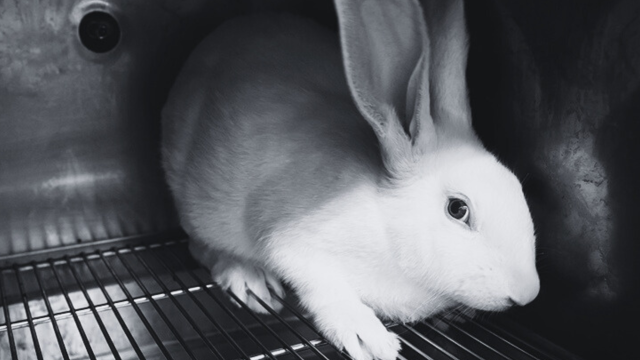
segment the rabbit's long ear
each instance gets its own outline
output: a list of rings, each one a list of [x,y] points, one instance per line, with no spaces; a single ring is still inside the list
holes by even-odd
[[[468,38],[465,19],[463,0],[422,0],[431,41],[430,46],[431,53],[429,74],[430,78],[431,113],[438,127],[449,127],[454,126],[457,131],[471,131],[471,115],[466,82],[466,71],[468,48]]]
[[[393,172],[409,165],[416,147],[431,134],[435,135],[429,109],[429,39],[422,9],[417,0],[336,0],[340,30],[342,53],[349,87],[353,98],[360,112],[372,126],[379,140],[385,166]]]

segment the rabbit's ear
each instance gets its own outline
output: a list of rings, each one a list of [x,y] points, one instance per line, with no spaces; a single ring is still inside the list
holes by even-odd
[[[417,141],[431,134],[435,135],[429,109],[429,40],[421,6],[416,0],[336,0],[340,31],[343,60],[350,90],[359,111],[372,126],[380,142],[383,158],[387,167],[396,167],[410,158]]]
[[[431,113],[436,122],[438,127],[448,127],[453,126],[459,131],[471,131],[471,115],[466,82],[466,71],[468,48],[468,39],[465,20],[463,0],[422,0],[431,41],[430,46],[430,73]]]

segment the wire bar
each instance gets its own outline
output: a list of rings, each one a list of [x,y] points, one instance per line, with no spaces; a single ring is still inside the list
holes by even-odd
[[[211,288],[205,286],[201,279],[181,260],[174,254],[170,253],[172,256],[189,275],[193,279],[201,286],[205,289],[210,298],[215,301],[226,314],[231,317],[234,322],[239,326],[240,326],[244,333],[248,335],[252,340],[255,343],[259,346],[269,359],[275,360],[275,357],[271,353],[269,349],[248,329],[218,297],[212,290]]]
[[[65,253],[62,257],[53,259],[53,262],[49,262],[53,258],[49,257],[46,261],[35,263],[35,266],[43,268],[59,265],[65,265],[69,263],[83,262],[85,257],[89,260],[99,259],[100,255],[88,251],[86,252],[76,252],[76,254]],[[150,249],[160,247],[186,244],[188,242],[185,238],[180,240],[169,241],[158,243],[152,243],[145,246]],[[109,243],[111,251],[103,251],[104,256],[107,257],[115,256],[114,246],[114,242],[110,240],[103,241]],[[31,270],[33,266],[32,262],[25,263],[16,263],[20,271]],[[14,264],[0,267],[0,272],[14,272]],[[127,238],[125,239],[121,239],[123,244],[127,244],[131,239]],[[89,245],[90,246],[101,241],[95,241],[90,244],[81,244],[81,246]],[[117,248],[121,252],[128,248]],[[66,248],[73,249],[73,245]],[[2,256],[2,258],[7,258],[7,256]]]
[[[140,359],[151,358],[206,360],[214,358],[222,360],[303,359],[353,359],[348,353],[328,342],[296,305],[272,292],[271,297],[284,308],[281,314],[249,289],[247,294],[270,315],[258,315],[234,294],[218,288],[188,254],[184,241],[171,241],[132,246],[128,243],[110,250],[92,249],[92,253],[68,254],[60,253],[60,258],[21,264],[10,264],[0,269],[0,298],[4,322],[0,325],[1,357],[16,360],[54,357],[66,360],[84,358],[92,360],[103,358],[119,359],[135,357]],[[492,321],[469,318],[466,323],[457,323],[437,316],[447,327],[425,321],[414,325],[386,324],[387,328],[397,334],[403,347],[398,360],[429,360],[454,359],[477,360],[501,359],[564,360],[578,358],[534,336],[508,321]],[[100,339],[101,354],[90,340]],[[47,332],[35,331],[40,324],[47,324]],[[91,323],[86,323],[82,316],[89,316]],[[17,315],[13,306],[19,306]]]
[[[293,350],[297,352],[309,348],[306,344],[302,343],[298,343],[298,344],[289,345]],[[278,356],[284,355],[288,353],[288,350],[284,348],[277,348],[279,349],[271,350],[270,353],[271,354],[277,357]],[[262,354],[251,357],[250,360],[262,360],[267,358],[267,354]],[[311,343],[315,346],[320,344],[321,342],[317,340],[312,340]]]
[[[506,344],[535,360],[540,360],[539,358],[531,354],[512,342],[487,328],[472,318],[468,318],[470,324],[472,324],[482,329],[483,331],[488,333],[500,340],[501,342]]]
[[[435,360],[423,352],[415,346],[409,342],[400,335],[398,333],[398,337],[400,341],[404,344],[405,344],[414,351],[418,353],[420,355],[425,359],[430,360]]]
[[[112,302],[114,307],[118,308],[130,306],[134,303],[139,304],[146,303],[153,299],[158,300],[168,298],[168,294],[161,292],[156,292],[151,294],[151,298],[144,295],[116,301]],[[89,306],[74,308],[74,310],[61,311],[54,314],[54,318],[57,320],[61,320],[71,318],[74,313],[81,315],[87,314],[92,312],[92,309]],[[175,296],[190,292],[195,293],[203,290],[200,286],[183,289],[181,289],[170,291]],[[47,315],[33,317],[33,323],[37,325],[51,321],[51,318]],[[27,320],[20,320],[12,323],[12,328],[15,329],[26,328],[30,326]],[[95,305],[95,310],[99,312],[112,310],[108,303],[106,304]],[[0,332],[6,331],[6,324],[0,325]],[[214,287],[214,284],[206,284],[205,287]]]
[[[9,305],[6,299],[4,290],[5,286],[4,281],[4,274],[0,273],[0,298],[2,301],[2,305],[6,324],[6,328],[8,335],[10,350],[12,359],[17,359],[17,350],[15,342],[14,337],[9,310]]]
[[[248,359],[249,357],[240,347],[237,343],[223,327],[214,319],[206,308],[202,303],[191,291],[190,291],[186,293],[207,318],[216,328],[223,336],[232,346],[243,358]],[[163,261],[160,261],[164,268],[171,274],[173,279],[183,288],[188,288],[186,285],[175,272],[170,269]],[[156,252],[151,252],[159,261],[160,259]],[[174,253],[170,255],[175,256]]]
[[[95,272],[93,268],[85,258],[85,263],[91,274],[109,305],[121,327],[139,359],[145,360],[145,357],[123,319],[118,308],[114,304],[111,297],[105,287],[103,283],[100,279]]]
[[[36,331],[35,326],[32,321],[32,317],[27,295],[26,290],[25,292],[23,280],[19,272],[15,268],[16,272],[16,276],[21,296],[25,308],[26,316],[27,314],[27,319],[30,325],[30,330],[32,337],[34,345],[34,349],[36,353],[37,360],[42,360],[43,357],[40,345],[38,339]]]
[[[471,319],[476,323],[481,326],[485,329],[504,341],[507,341],[514,346],[528,355],[535,358],[535,356],[528,351],[525,350],[521,347],[525,346],[531,350],[539,354],[548,360],[560,360],[556,356],[540,348],[529,343],[521,338],[514,338],[513,341],[506,339],[512,337],[496,326],[486,322],[474,319]],[[514,342],[517,342],[521,345],[515,345]]]
[[[273,336],[282,344],[284,348],[288,351],[296,358],[300,360],[305,360],[294,350],[276,333],[261,319],[243,302],[234,294],[229,289],[225,292],[234,300],[244,309],[257,321]]]
[[[132,307],[138,316],[163,355],[168,359],[171,359],[171,355],[170,353],[151,325],[138,305],[134,300],[129,303],[133,306]],[[102,253],[103,252],[99,252],[100,257],[99,258],[107,268],[112,277],[118,284],[120,288],[129,299],[133,299],[131,294],[110,264],[106,260]]]
[[[327,344],[337,352],[341,354],[343,358],[350,360],[354,360],[349,354],[333,345],[333,344],[326,340],[317,328],[298,311],[292,306],[278,295],[272,292],[271,294],[272,298],[274,298],[285,308],[290,312],[296,316],[298,320],[299,320],[317,334],[320,340]]]
[[[114,356],[116,360],[121,359],[118,351],[115,346],[109,332],[106,328],[102,319],[95,308],[94,303],[89,294],[78,273],[78,270],[73,266],[68,265],[76,282],[79,286],[84,296],[90,307],[99,327],[102,332],[109,347]]]
[[[169,298],[179,311],[189,323],[192,328],[205,343],[211,352],[219,359],[223,359],[223,357],[215,346],[200,329],[191,316],[171,293],[164,283],[160,279],[136,251],[132,251],[137,260],[143,265],[146,270],[152,277],[156,282],[161,287],[164,292],[168,294]]]
[[[188,355],[191,359],[195,360],[196,358],[192,351],[173,324],[168,318],[167,316],[157,303],[151,296],[147,288],[143,283],[138,275],[132,269],[129,263],[125,261],[119,252],[116,252],[116,256],[125,267],[128,272],[138,285],[143,292],[150,298],[150,302],[158,314],[162,319]]]
[[[254,298],[261,306],[277,319],[286,327],[293,333],[318,356],[323,359],[330,360],[323,354],[312,344],[297,331],[294,329],[268,305],[253,292],[249,289],[247,289],[248,294]]]
[[[458,348],[462,349],[468,354],[475,358],[481,360],[485,360],[463,345],[458,341],[449,335],[441,331],[434,326],[425,321],[421,323],[437,333],[448,341],[453,344]],[[426,341],[430,341],[423,335],[416,332],[422,338]],[[415,328],[413,331],[415,332]]]
[[[93,351],[89,341],[77,313],[73,311],[70,311],[71,316],[72,316],[80,334],[83,343],[90,359],[92,360],[96,360],[96,357]],[[69,296],[69,293],[63,285],[55,266],[52,264],[51,268],[57,283],[64,297],[66,302],[69,309],[74,309],[74,306]]]
[[[439,316],[439,320],[454,328],[463,334],[470,338],[476,343],[481,345],[485,348],[489,350],[495,355],[497,355],[506,360],[510,358],[504,354],[467,331],[457,325],[453,321],[449,321]]]
[[[45,302],[45,305],[53,327],[56,338],[60,347],[61,354],[64,360],[69,360],[69,356],[65,345],[57,322],[53,316],[54,312],[53,312],[49,297],[47,295],[45,287],[43,285],[40,274],[37,268],[34,267],[34,273],[41,293]]]
[[[412,326],[408,326],[404,324],[401,324],[402,327],[406,329],[431,346],[444,354],[451,359],[458,359],[457,357],[446,350],[437,344],[433,341],[427,338],[422,334],[421,334],[415,330]]]

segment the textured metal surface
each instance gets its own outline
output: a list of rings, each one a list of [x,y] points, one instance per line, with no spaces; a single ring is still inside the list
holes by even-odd
[[[57,259],[13,265],[0,269],[0,359],[95,359],[102,358],[131,359],[351,359],[323,339],[291,298],[277,298],[284,306],[284,311],[277,313],[262,303],[271,315],[257,315],[238,299],[239,306],[230,302],[227,295],[211,282],[208,270],[192,266],[196,263],[188,254],[186,243],[182,241],[123,247],[77,255],[67,255]],[[577,358],[543,340],[533,338],[527,331],[495,318],[491,320],[472,319],[458,313],[455,317],[443,317],[411,325],[388,325],[400,337],[403,348],[400,359],[410,360],[427,359],[523,359],[573,359]],[[522,333],[515,335],[517,328]]]
[[[240,13],[284,8],[331,21],[332,5],[330,1],[269,1],[258,0],[126,1],[22,0],[0,2],[0,255],[18,253],[94,240],[161,231],[177,227],[177,221],[159,165],[159,114],[169,88],[181,63],[196,43],[221,21]],[[108,53],[95,53],[82,46],[77,28],[84,15],[94,11],[111,13],[120,24],[120,43]]]
[[[80,44],[76,30],[81,17],[86,11],[79,1],[8,1],[0,3],[0,182],[0,255],[157,230],[175,225],[157,161],[157,119],[161,98],[156,88],[165,86],[157,76],[166,65],[156,59],[166,52],[163,43],[172,16],[150,2],[127,2],[107,7],[120,21],[124,32],[121,43],[114,51],[104,54],[93,54]]]
[[[551,1],[519,2],[497,0],[468,3],[471,24],[470,85],[475,124],[482,138],[500,157],[514,168],[524,183],[537,231],[539,252],[538,263],[542,286],[539,298],[521,312],[520,319],[557,341],[590,359],[623,359],[640,358],[636,343],[640,337],[638,304],[640,300],[640,244],[638,240],[637,221],[640,192],[636,184],[640,170],[640,3],[636,1]]]

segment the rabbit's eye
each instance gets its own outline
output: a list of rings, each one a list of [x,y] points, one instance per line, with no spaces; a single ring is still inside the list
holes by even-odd
[[[455,219],[463,222],[468,224],[470,212],[468,205],[464,201],[460,199],[454,198],[450,198],[447,207],[448,214]]]

